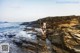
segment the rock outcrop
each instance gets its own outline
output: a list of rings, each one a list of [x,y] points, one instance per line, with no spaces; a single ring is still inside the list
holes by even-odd
[[[47,35],[46,39],[47,39],[50,41],[51,45],[50,49],[51,47],[51,52],[49,53],[80,53],[80,16],[61,16],[57,17],[47,17],[42,19],[36,20],[38,21],[32,22],[30,23],[31,27],[36,27],[34,28],[39,27],[39,29],[42,25],[42,23],[46,22],[47,23],[47,27],[46,31],[47,29],[46,35]],[[41,39],[42,37],[40,33],[39,32],[36,34],[37,36],[38,41],[39,39],[42,40],[38,43],[34,43],[30,42],[30,44],[34,45],[38,45],[36,46],[34,47],[38,49],[35,50],[40,52],[41,48],[42,50],[43,43],[39,44],[39,43],[44,41]],[[26,40],[25,42],[27,42]],[[34,48],[33,46],[32,48]]]

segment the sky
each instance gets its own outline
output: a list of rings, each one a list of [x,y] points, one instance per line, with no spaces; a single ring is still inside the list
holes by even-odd
[[[59,16],[74,15],[80,15],[80,0],[0,0],[0,21],[16,22],[27,22],[36,20],[42,18],[49,16]]]

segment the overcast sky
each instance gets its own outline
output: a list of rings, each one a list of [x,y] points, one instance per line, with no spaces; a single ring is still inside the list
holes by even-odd
[[[37,20],[37,19],[49,16],[58,16],[73,15],[80,15],[80,0],[0,0],[0,21],[4,21],[15,22],[13,21],[18,22],[24,22],[27,21],[25,22],[30,21]]]

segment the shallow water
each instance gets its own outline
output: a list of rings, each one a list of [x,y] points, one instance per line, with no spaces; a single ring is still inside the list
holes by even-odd
[[[21,48],[20,48],[15,44],[14,43],[12,40],[13,37],[11,38],[8,37],[8,35],[16,35],[21,31],[23,30],[25,26],[21,26],[20,23],[0,23],[0,44],[4,43],[8,43],[10,46],[10,51],[9,49],[10,53],[23,53],[24,51],[23,52]],[[0,49],[1,49],[1,48],[0,47]]]
[[[23,48],[16,45],[13,41],[14,39],[16,42],[20,42],[22,40],[26,40],[31,42],[35,42],[36,43],[37,42],[37,38],[35,34],[37,32],[29,31],[24,31],[22,30],[26,27],[19,24],[21,23],[0,23],[0,44],[4,43],[8,43],[10,45],[9,48],[10,48],[9,53],[36,53],[36,52],[23,49]],[[47,38],[46,41],[47,47],[50,51],[51,49],[51,45],[49,40]],[[35,29],[38,30],[40,29]],[[3,53],[2,51],[1,53]],[[14,37],[14,35],[15,35],[15,36]]]

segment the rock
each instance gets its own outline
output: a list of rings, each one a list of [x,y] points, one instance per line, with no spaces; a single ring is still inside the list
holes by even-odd
[[[7,36],[10,38],[14,37],[16,35],[4,35]]]
[[[80,45],[75,45],[73,49],[77,52],[80,53]]]
[[[62,16],[58,17],[47,17],[42,19],[36,20],[38,21],[34,21],[30,23],[29,22],[29,27],[31,26],[32,27],[40,27],[44,21],[45,22],[47,23],[47,29],[46,27],[47,30],[46,35],[47,35],[45,39],[48,39],[50,41],[52,48],[51,49],[52,53],[78,53],[76,52],[80,53],[80,34],[79,36],[80,32],[80,28],[79,30],[80,26],[79,27],[80,23],[80,16]],[[17,40],[16,42],[18,43],[22,43],[21,44],[22,47],[26,47],[26,49],[32,49],[30,50],[35,51],[33,49],[37,50],[34,52],[39,53],[45,52],[43,53],[49,53],[44,51],[46,50],[42,48],[44,48],[47,47],[46,42],[46,41],[41,39],[43,38],[41,32],[39,30],[41,29],[37,30],[36,30],[38,33],[31,33],[35,31],[34,29],[28,28],[27,27],[25,31],[27,32],[21,32],[22,33],[18,34],[20,36],[18,36],[20,41]],[[37,35],[36,38],[32,39],[32,36],[34,35],[30,35],[32,34],[36,35],[37,34]],[[36,39],[37,41],[38,42],[35,41]],[[28,32],[27,34],[25,33]],[[25,22],[24,24],[26,24]]]

